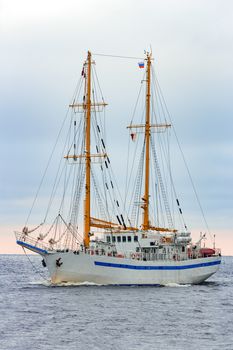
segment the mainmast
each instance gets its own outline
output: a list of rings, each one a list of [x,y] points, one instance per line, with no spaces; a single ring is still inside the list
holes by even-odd
[[[86,75],[87,73],[86,80],[87,78],[86,97],[85,95],[86,100],[86,104],[85,109],[86,109],[85,116],[85,169],[86,174],[85,187],[84,214],[84,246],[89,248],[90,238],[90,226],[91,216],[90,212],[91,194],[91,161],[90,146],[91,118],[91,72],[92,56],[90,51],[88,51],[87,62],[86,61],[87,66]]]
[[[149,216],[150,188],[150,157],[151,137],[151,133],[158,129],[163,130],[161,129],[167,128],[171,126],[171,124],[160,124],[156,123],[151,125],[151,64],[153,59],[152,57],[152,53],[147,52],[145,60],[147,62],[146,67],[146,107],[145,124],[131,125],[126,128],[133,129],[144,129],[145,147],[145,163],[144,167],[145,171],[144,182],[144,193],[142,199],[143,203],[140,207],[143,209],[142,222],[141,226],[143,230],[152,230],[164,232],[176,232],[176,230],[171,228],[163,228],[151,225]]]
[[[147,63],[146,78],[146,111],[145,134],[145,179],[144,192],[144,196],[142,197],[143,203],[142,207],[144,211],[143,214],[143,221],[142,226],[143,230],[148,230],[150,226],[149,215],[149,193],[150,171],[150,126],[151,128],[150,121],[150,111],[151,89],[151,53],[147,53],[147,57],[146,59]]]

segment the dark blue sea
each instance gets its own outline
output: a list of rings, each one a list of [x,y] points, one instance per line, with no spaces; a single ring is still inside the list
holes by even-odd
[[[47,281],[46,270],[42,267],[40,258],[36,256],[30,256],[37,271],[36,273],[30,262],[25,255],[0,255],[0,350],[60,350],[87,349],[126,350],[171,350],[207,350],[233,350],[233,257],[224,257],[220,271],[206,282],[200,285],[189,286],[171,285],[163,287],[111,287],[91,285],[70,285],[53,286]]]

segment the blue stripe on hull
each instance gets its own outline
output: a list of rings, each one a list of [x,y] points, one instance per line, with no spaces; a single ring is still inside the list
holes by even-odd
[[[217,261],[202,263],[193,264],[187,265],[173,266],[169,265],[165,266],[149,266],[143,265],[145,266],[135,265],[121,264],[102,262],[96,261],[94,262],[96,266],[119,268],[137,270],[181,270],[197,268],[210,266],[219,265],[221,262],[221,260],[217,260]]]
[[[21,247],[29,248],[27,249],[35,251],[39,253],[47,254],[47,251],[43,249],[37,247],[29,244],[22,241],[18,241],[18,239],[16,242],[17,244],[23,246]]]

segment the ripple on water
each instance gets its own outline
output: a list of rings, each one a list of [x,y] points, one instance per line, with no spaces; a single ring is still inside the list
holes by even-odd
[[[87,282],[83,283],[63,283],[55,285],[48,280],[43,280],[40,276],[36,277],[31,266],[25,258],[16,256],[6,257],[0,257],[1,271],[1,295],[0,310],[1,314],[0,331],[0,350],[29,350],[33,349],[54,350],[82,350],[86,348],[104,350],[123,350],[127,349],[150,350],[154,349],[163,350],[197,350],[216,349],[232,350],[233,337],[232,333],[233,315],[231,311],[233,307],[233,293],[232,289],[233,277],[233,258],[226,258],[218,273],[208,281],[200,285],[169,284],[162,287],[130,286],[104,286]],[[41,262],[39,258],[32,257],[34,263],[39,271]]]

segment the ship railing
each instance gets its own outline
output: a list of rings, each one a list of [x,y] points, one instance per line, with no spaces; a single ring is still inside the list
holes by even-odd
[[[151,253],[131,254],[131,258],[133,259],[147,261],[184,261],[197,259],[199,256],[198,252],[195,253],[190,255],[191,254],[185,253],[180,254],[175,252],[170,254],[162,253],[157,253],[159,254]],[[216,254],[214,255],[219,255],[219,251],[218,253],[216,249]]]
[[[107,256],[117,258],[129,258],[134,260],[149,261],[180,261],[187,260],[189,259],[188,255],[183,255],[181,256],[177,254],[172,254],[160,253],[156,254],[152,253],[133,253],[135,252],[127,253],[123,253],[109,252],[103,249],[89,249],[84,252],[90,255],[105,256]]]
[[[160,260],[158,261],[172,260],[169,255],[168,255],[164,253],[160,253],[156,254],[152,253],[142,253],[141,257],[142,258],[137,260],[150,261],[155,261]]]
[[[187,254],[179,254],[175,253],[171,254],[161,253],[156,254],[152,253],[143,253],[142,255],[142,259],[139,260],[150,261],[183,261],[192,259],[196,259],[196,256],[190,256]]]
[[[144,253],[146,252],[140,253],[135,253],[133,252],[129,253],[125,253],[109,252],[104,249],[88,249],[84,252],[90,255],[105,256],[107,256],[117,258],[129,258],[134,260],[149,261],[183,261],[197,259],[198,257],[198,252],[191,254],[186,253],[178,254],[174,252],[170,254],[162,253],[154,254],[156,253]],[[216,249],[216,253],[217,255],[217,251]]]
[[[43,243],[41,243],[39,239],[35,239],[35,238],[28,236],[30,235],[25,235],[25,233],[19,232],[15,232],[16,240],[39,248],[46,250],[47,250],[52,247],[49,247]]]
[[[219,248],[215,248],[215,255],[220,256],[221,256],[221,249]]]
[[[105,256],[120,258],[126,258],[128,257],[127,254],[123,253],[111,252],[107,251],[104,248],[100,249],[88,249],[84,252],[90,255]]]

